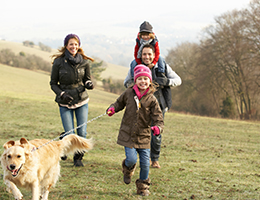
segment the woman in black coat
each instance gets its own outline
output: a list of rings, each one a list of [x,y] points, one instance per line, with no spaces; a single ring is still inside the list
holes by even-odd
[[[79,37],[75,34],[70,34],[65,37],[64,42],[64,46],[60,49],[58,53],[52,56],[53,60],[54,58],[51,74],[51,78],[50,82],[51,88],[56,95],[55,101],[58,103],[61,118],[65,133],[74,133],[74,113],[77,121],[77,126],[81,126],[77,130],[77,134],[82,137],[86,138],[87,132],[86,130],[87,126],[86,122],[88,118],[88,105],[89,97],[86,89],[90,90],[94,88],[91,79],[89,61],[93,61],[93,59],[85,55],[83,50],[80,46],[80,41]],[[76,153],[74,156],[74,166],[83,166],[82,160],[84,153]]]

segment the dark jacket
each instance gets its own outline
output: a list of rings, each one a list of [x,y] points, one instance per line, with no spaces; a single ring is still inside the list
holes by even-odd
[[[125,112],[122,120],[119,132],[117,143],[120,145],[132,148],[150,149],[151,131],[151,124],[153,120],[153,126],[158,126],[162,132],[164,124],[162,112],[159,105],[157,100],[152,92],[148,92],[140,101],[141,106],[138,110],[137,104],[134,98],[137,95],[132,87],[126,89],[122,94],[116,101],[116,102],[110,105],[115,108],[115,112],[119,112],[125,108]]]
[[[84,59],[83,60],[82,62],[74,66],[68,62],[65,58],[66,57],[55,58],[52,68],[50,84],[51,85],[51,89],[55,92],[56,96],[55,101],[60,104],[68,104],[62,100],[61,97],[61,92],[65,91],[69,93],[73,98],[73,101],[69,104],[72,105],[76,104],[88,98],[88,94],[86,90],[85,89],[84,85],[86,81],[91,80],[90,71],[89,61]]]

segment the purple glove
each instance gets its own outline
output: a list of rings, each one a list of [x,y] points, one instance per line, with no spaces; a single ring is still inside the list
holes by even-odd
[[[153,135],[156,136],[158,136],[160,133],[160,129],[156,126],[152,126],[154,127],[151,127],[152,132],[153,130]]]
[[[115,114],[115,110],[114,107],[110,107],[107,111],[108,116],[113,116],[111,115]]]

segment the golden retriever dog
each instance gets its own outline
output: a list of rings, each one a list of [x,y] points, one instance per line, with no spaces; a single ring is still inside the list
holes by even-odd
[[[49,140],[39,139],[28,141],[24,138],[21,138],[20,141],[8,141],[3,145],[4,151],[1,157],[1,164],[4,171],[4,175],[3,178],[9,192],[12,192],[16,200],[21,200],[23,196],[18,187],[23,187],[32,190],[32,200],[39,200],[40,196],[44,200],[48,199],[50,188],[55,185],[59,178],[60,172],[60,166],[59,162],[61,156],[66,155],[80,151],[86,151],[92,149],[93,145],[92,140],[80,137],[74,134],[70,134],[59,141],[53,141],[48,144]]]

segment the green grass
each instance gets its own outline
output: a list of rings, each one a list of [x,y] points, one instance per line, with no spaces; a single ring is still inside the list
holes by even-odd
[[[83,159],[84,168],[74,168],[71,155],[67,161],[61,161],[61,176],[55,188],[51,189],[49,200],[66,199],[166,199],[260,199],[260,188],[259,184],[260,178],[259,144],[260,138],[259,132],[260,126],[259,122],[229,120],[195,116],[175,113],[166,113],[161,155],[160,159],[161,169],[150,169],[150,176],[152,183],[150,190],[152,194],[148,197],[137,196],[134,182],[138,177],[139,171],[138,167],[131,184],[125,185],[122,180],[121,163],[124,158],[124,148],[116,144],[118,132],[123,112],[112,117],[104,116],[88,124],[88,138],[93,137],[95,144],[94,149],[88,152]],[[46,138],[53,139],[63,132],[57,105],[54,101],[54,96],[49,86],[49,76],[25,70],[7,67],[0,65],[0,136],[0,155],[3,151],[2,145],[9,140],[15,140],[25,137],[30,140],[37,138]],[[117,97],[116,95],[98,90],[89,91],[90,98],[89,107],[89,120],[104,113],[106,109]],[[6,200],[13,199],[13,195],[6,192],[2,178],[0,184],[0,200]],[[31,199],[31,192],[21,189],[25,199]],[[4,173],[0,168],[0,174]]]

